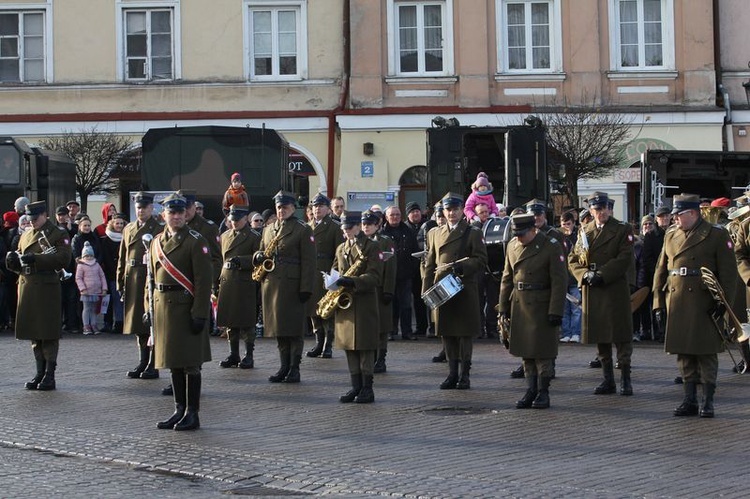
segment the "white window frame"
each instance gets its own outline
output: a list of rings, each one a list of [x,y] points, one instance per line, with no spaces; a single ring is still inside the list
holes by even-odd
[[[496,0],[497,52],[497,61],[498,73],[513,74],[557,74],[563,72],[562,49],[562,17],[560,0]],[[526,12],[530,12],[529,5],[533,3],[545,3],[549,5],[550,23],[549,29],[550,47],[550,68],[530,69],[509,69],[507,17],[507,4],[527,4]],[[534,61],[530,57],[532,52],[531,39],[531,28],[528,24],[526,28],[527,38],[527,61]]]
[[[415,78],[452,76],[455,74],[454,65],[453,6],[453,0],[387,0],[387,26],[388,58],[388,75],[403,78]],[[398,7],[402,5],[440,5],[442,9],[443,56],[443,71],[428,71],[406,72],[400,71]],[[423,40],[423,36],[418,36],[419,43]],[[424,49],[419,49],[421,53]]]
[[[116,72],[117,80],[127,83],[152,84],[170,83],[182,79],[181,66],[181,27],[180,0],[170,0],[146,2],[141,0],[136,1],[128,0],[117,0],[116,5],[116,43],[117,61]],[[127,79],[127,59],[125,37],[125,15],[127,10],[163,10],[169,8],[172,12],[172,58],[173,72],[172,79],[167,80],[141,79]]]
[[[253,82],[300,81],[308,79],[308,47],[307,0],[243,0],[243,32],[244,58],[243,67],[247,80]],[[297,73],[293,75],[282,75],[278,74],[264,75],[256,75],[254,71],[254,55],[252,21],[252,12],[268,10],[277,12],[282,9],[293,9],[297,11]],[[278,59],[276,40],[274,40],[274,47],[272,51],[273,63],[276,67]]]
[[[43,79],[39,81],[25,81],[21,77],[19,82],[4,82],[0,81],[0,85],[5,85],[22,84],[29,85],[54,83],[53,60],[53,35],[52,31],[53,23],[53,12],[50,0],[44,3],[16,4],[0,5],[0,12],[5,13],[16,13],[20,14],[33,13],[41,13],[43,16],[43,33],[44,39],[43,43],[44,73]]]
[[[642,63],[637,66],[621,66],[619,8],[620,0],[609,0],[609,10],[608,14],[610,30],[610,66],[613,71],[622,72],[661,72],[675,69],[675,46],[674,23],[674,0],[661,0],[662,14],[662,65],[656,66],[644,66],[643,61],[644,46],[643,27],[643,18],[639,14],[639,61]],[[643,13],[643,0],[637,0],[639,13]]]

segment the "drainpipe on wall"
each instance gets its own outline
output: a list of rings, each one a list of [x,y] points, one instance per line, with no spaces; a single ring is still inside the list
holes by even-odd
[[[723,129],[723,134],[725,138],[727,151],[731,152],[734,151],[734,143],[732,125],[732,118],[731,105],[729,93],[723,85],[722,76],[721,53],[721,33],[720,10],[720,4],[719,0],[713,0],[713,18],[714,50],[714,62],[717,86],[717,94],[721,95],[725,114]]]
[[[328,120],[328,154],[326,190],[329,198],[334,195],[334,176],[335,158],[336,118],[346,107],[348,101],[351,60],[350,25],[350,0],[345,0],[344,3],[342,24],[343,40],[343,63],[342,86],[340,93],[340,98],[337,107],[330,112]]]

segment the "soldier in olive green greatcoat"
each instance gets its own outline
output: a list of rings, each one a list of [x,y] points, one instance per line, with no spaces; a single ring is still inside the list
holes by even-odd
[[[153,354],[153,347],[148,345],[150,330],[143,324],[144,304],[144,293],[147,275],[146,264],[146,252],[149,245],[149,236],[154,236],[162,231],[164,227],[163,223],[153,218],[153,195],[139,191],[133,197],[136,215],[136,220],[128,224],[123,231],[123,238],[119,248],[117,272],[117,287],[124,305],[124,314],[123,333],[136,335],[139,352],[139,364],[126,375],[130,378],[153,379],[158,378],[158,371],[154,368],[155,358]]]
[[[244,369],[254,369],[254,356],[256,313],[256,282],[252,280],[252,256],[260,247],[260,236],[250,228],[248,221],[249,206],[232,205],[229,210],[228,219],[229,229],[221,235],[221,244],[224,263],[220,277],[217,301],[217,326],[226,327],[230,351],[229,356],[219,364],[222,368],[237,367]],[[240,360],[239,347],[240,339],[245,343],[245,356]]]
[[[472,340],[481,326],[481,317],[479,311],[478,275],[487,266],[487,253],[480,229],[471,227],[463,218],[463,197],[454,193],[448,193],[441,199],[448,223],[432,230],[428,234],[425,246],[427,250],[424,268],[423,294],[447,275],[452,273],[460,278],[464,288],[434,311],[436,332],[442,339],[449,366],[449,375],[440,386],[441,389],[470,389],[470,371],[473,347]],[[459,379],[459,364],[461,368],[461,374]]]
[[[323,278],[317,274],[315,262],[315,244],[312,229],[295,216],[295,197],[291,192],[279,191],[274,197],[277,220],[271,225],[264,229],[260,250],[253,256],[253,264],[256,268],[268,261],[273,262],[273,270],[266,273],[261,282],[262,302],[265,334],[276,338],[280,357],[280,368],[275,374],[269,377],[270,382],[300,383],[300,363],[304,345],[304,334],[307,315],[307,303],[310,299],[318,280]]]
[[[726,311],[725,306],[717,303],[702,281],[700,267],[706,267],[715,275],[724,292],[727,302],[731,304],[734,297],[738,273],[733,244],[728,231],[721,227],[712,225],[702,219],[700,209],[700,197],[692,194],[682,194],[674,197],[672,214],[676,215],[677,225],[667,230],[662,250],[655,273],[653,284],[654,299],[653,306],[661,322],[666,311],[665,351],[677,355],[677,363],[683,380],[684,398],[682,404],[674,410],[674,416],[685,416],[698,415],[709,418],[714,416],[713,402],[718,370],[718,353],[724,350],[723,341],[713,322],[712,315],[721,323]],[[699,408],[697,397],[697,383],[703,386],[703,405]]]
[[[185,218],[186,199],[174,193],[161,202],[165,209],[163,214],[166,224],[165,230],[154,238],[150,245],[149,258],[150,273],[153,278],[153,316],[147,313],[145,323],[153,323],[156,368],[170,368],[175,406],[175,411],[171,417],[157,424],[158,429],[193,430],[200,427],[199,415],[201,388],[201,367],[203,363],[211,360],[208,330],[212,276],[210,256],[207,242],[200,234],[187,226]]]
[[[511,354],[522,358],[527,387],[524,397],[516,403],[516,408],[549,408],[549,390],[550,382],[554,374],[554,361],[558,352],[559,328],[562,322],[567,284],[567,268],[561,245],[547,237],[536,228],[533,214],[514,215],[510,222],[514,239],[509,242],[500,289],[500,308],[501,320],[509,319],[511,335],[509,348]]]
[[[586,256],[575,250],[568,255],[569,270],[576,279],[582,290],[582,343],[597,344],[598,357],[601,361],[604,380],[595,390],[594,394],[611,394],[616,393],[612,355],[612,343],[616,345],[617,357],[621,370],[621,395],[629,396],[633,393],[631,381],[632,331],[632,314],[630,308],[630,275],[634,270],[633,236],[631,226],[612,217],[612,203],[606,192],[594,192],[588,200],[593,220],[583,227],[589,246]]]
[[[318,276],[322,276],[321,272],[329,272],[334,261],[336,249],[344,240],[339,221],[331,218],[330,213],[330,200],[322,194],[317,194],[312,201],[312,213],[313,217],[308,224],[313,229],[316,251],[316,267]],[[308,302],[308,312],[311,320],[316,341],[315,347],[306,353],[307,357],[314,357],[331,358],[334,335],[334,326],[332,318],[325,320],[321,319],[315,312],[318,301],[326,294],[322,278],[318,278],[317,284],[314,288],[312,297]]]
[[[61,316],[57,314],[39,314],[39,303],[53,305],[61,303],[61,283],[56,271],[65,267],[72,258],[72,251],[68,232],[56,226],[48,219],[46,201],[39,201],[26,205],[25,213],[31,220],[32,226],[24,232],[20,239],[17,252],[9,252],[5,260],[8,269],[19,274],[18,283],[18,297],[15,328],[16,338],[20,340],[31,340],[32,349],[36,362],[36,375],[24,385],[27,390],[56,390],[55,374],[61,329]]]
[[[392,300],[395,292],[397,272],[397,260],[393,257],[395,253],[395,246],[393,240],[388,236],[378,232],[381,222],[379,213],[366,210],[362,215],[362,232],[373,241],[377,243],[380,251],[383,255],[383,270],[380,282],[378,286],[379,319],[380,329],[376,358],[373,370],[374,374],[387,372],[386,359],[389,335],[393,328]]]
[[[367,237],[361,230],[361,212],[347,212],[341,224],[342,230],[347,240],[337,248],[333,269],[339,272],[341,276],[336,283],[349,296],[350,304],[348,308],[344,309],[337,307],[335,311],[335,324],[336,346],[345,351],[353,388],[340,398],[341,403],[374,403],[373,380],[373,364],[380,331],[378,293],[383,267],[383,256],[378,244]]]

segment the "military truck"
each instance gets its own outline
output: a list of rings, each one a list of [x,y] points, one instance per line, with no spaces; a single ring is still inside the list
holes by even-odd
[[[23,140],[11,137],[0,137],[0,206],[3,211],[9,211],[13,209],[15,199],[24,195],[32,202],[42,200],[46,201],[50,215],[54,215],[54,208],[63,205],[76,197],[76,163],[63,153],[31,147]]]
[[[496,127],[461,126],[454,118],[448,120],[438,117],[433,120],[434,127],[427,129],[428,186],[426,199],[434,201],[449,191],[468,196],[471,184],[475,181],[477,173],[485,172],[493,186],[495,200],[511,208],[519,206],[534,198],[548,200],[549,192],[547,169],[545,129],[540,120],[530,117],[525,121],[531,125]]]
[[[221,203],[223,196],[230,183],[231,174],[239,171],[250,198],[251,209],[257,211],[272,207],[272,196],[280,189],[292,190],[294,176],[289,173],[289,146],[284,137],[273,129],[263,128],[210,126],[157,128],[148,130],[142,139],[142,158],[141,173],[143,189],[150,191],[174,191],[180,189],[189,189],[197,191],[197,197],[205,206],[207,217],[215,220],[222,219]]]
[[[684,192],[697,194],[703,198],[713,199],[723,197],[731,199],[740,196],[750,184],[750,152],[744,152],[665,150],[647,150],[643,155],[641,165],[640,206],[640,215],[651,213],[661,205],[671,206],[671,197]]]

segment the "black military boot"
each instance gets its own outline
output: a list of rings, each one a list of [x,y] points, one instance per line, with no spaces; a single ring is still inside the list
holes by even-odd
[[[36,390],[45,391],[55,390],[56,388],[55,378],[56,362],[52,361],[47,361],[46,363],[44,376],[39,383]]]
[[[179,370],[179,373],[172,372],[171,377],[172,382],[171,386],[173,391],[175,404],[175,412],[166,420],[157,423],[157,429],[173,429],[174,427],[184,416],[186,408],[186,376],[183,370]]]
[[[439,386],[440,389],[456,389],[459,378],[458,373],[459,360],[449,360],[449,375]]]
[[[633,391],[631,381],[631,365],[621,365],[621,380],[620,395],[627,396],[633,395]]]
[[[289,372],[290,368],[289,346],[282,343],[279,349],[280,363],[280,367],[278,371],[273,375],[269,377],[269,382],[274,383],[278,383],[284,381]]]
[[[600,385],[596,387],[594,394],[600,395],[605,394],[613,394],[617,391],[614,379],[613,359],[601,359],[603,375],[604,379]]]
[[[298,383],[301,381],[300,370],[299,366],[301,361],[301,356],[297,356],[292,359],[289,371],[287,375],[282,382],[287,383]]]
[[[538,394],[538,378],[535,374],[535,376],[530,376],[526,378],[527,386],[527,390],[522,399],[518,400],[516,404],[516,408],[521,409],[525,409],[531,407]]]
[[[229,356],[219,363],[220,367],[225,368],[237,367],[240,363],[239,350],[239,338],[233,333],[229,340],[230,352]]]
[[[703,395],[704,393],[703,405],[700,410],[699,415],[702,418],[714,418],[714,407],[713,402],[716,386],[715,384],[703,383]]]
[[[25,383],[25,388],[28,390],[37,390],[38,386],[42,380],[45,374],[46,368],[46,363],[40,348],[38,353],[36,350],[34,352],[36,364],[36,374],[29,382]]]
[[[524,371],[523,364],[520,365],[520,366],[511,372],[510,377],[514,379],[519,379],[524,378]]]
[[[542,409],[550,408],[549,388],[551,380],[551,377],[543,376],[539,376],[539,389],[538,393],[536,397],[531,404],[531,408]]]
[[[447,362],[446,361],[446,356],[445,351],[444,349],[440,351],[438,355],[432,358],[432,362],[437,363]]]
[[[358,394],[355,399],[355,403],[362,404],[369,403],[373,403],[375,400],[373,389],[373,375],[362,375],[362,388]]]
[[[254,342],[250,341],[245,341],[246,350],[245,355],[238,365],[240,369],[254,369]]]
[[[155,367],[155,347],[151,346],[153,347],[149,347],[150,351],[149,360],[148,364],[145,370],[141,373],[140,378],[143,379],[155,379],[159,378],[159,371]]]
[[[351,379],[352,389],[345,394],[340,397],[339,401],[342,403],[349,403],[353,402],[362,389],[362,374],[352,374]]]
[[[150,348],[147,346],[139,346],[139,364],[133,369],[127,372],[127,377],[133,379],[139,378],[148,365],[149,359]]]
[[[590,361],[589,363],[589,367],[592,368],[600,368],[602,367],[602,363],[600,359],[597,357]]]
[[[471,361],[462,361],[461,364],[461,374],[456,386],[457,389],[462,390],[470,389],[470,376],[469,374],[471,366]]]
[[[184,416],[174,427],[174,431],[186,431],[198,429],[200,426],[199,415],[201,387],[201,373],[191,375],[187,375],[187,408]]]
[[[328,359],[332,358],[332,350],[334,339],[334,335],[332,331],[328,331],[325,336],[325,342],[322,354],[321,353],[321,358],[325,358]]]
[[[697,387],[695,382],[691,381],[683,383],[684,397],[682,404],[673,411],[674,416],[680,417],[685,416],[694,416],[699,414],[699,406],[697,400]]]
[[[373,369],[374,373],[385,373],[387,370],[386,362],[386,358],[387,350],[383,349],[377,350],[377,357]]]
[[[325,340],[325,330],[319,330],[314,332],[316,340],[316,345],[310,350],[306,353],[307,357],[315,358],[320,356],[323,351]]]
[[[174,392],[171,384],[170,382],[163,390],[162,388],[161,394],[164,396],[173,396]]]

